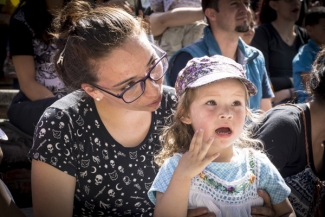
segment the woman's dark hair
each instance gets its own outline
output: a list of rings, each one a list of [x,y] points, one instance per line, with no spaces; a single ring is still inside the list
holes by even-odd
[[[23,6],[26,21],[35,34],[35,37],[42,40],[46,42],[49,42],[49,35],[48,33],[50,29],[52,20],[53,20],[53,16],[47,11],[46,1],[44,0],[21,0],[14,14],[17,13]]]
[[[259,24],[269,23],[275,20],[276,20],[277,16],[277,12],[273,9],[270,7],[269,2],[273,0],[262,0],[262,1],[259,8],[260,8],[258,14],[259,20]]]
[[[325,104],[325,47],[323,47],[321,51],[319,53],[316,59],[313,64],[312,69],[310,76],[309,81],[307,84],[307,90],[312,97],[313,97],[314,101],[321,104]]]
[[[324,19],[325,17],[325,7],[321,6],[317,7],[313,7],[308,10],[306,15],[305,18],[305,26],[310,26],[317,25],[319,23],[320,19]]]
[[[126,40],[131,37],[144,31],[142,24],[136,19],[122,9],[107,7],[101,7],[93,8],[88,2],[82,1],[76,1],[74,0],[66,4],[66,5],[54,21],[53,24],[55,42],[59,50],[54,57],[54,61],[58,75],[65,85],[72,90],[80,89],[83,83],[94,84],[99,80],[96,74],[97,68],[96,62],[106,57],[115,49],[123,45]]]

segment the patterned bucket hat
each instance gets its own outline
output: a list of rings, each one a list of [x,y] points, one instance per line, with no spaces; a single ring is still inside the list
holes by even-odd
[[[194,88],[202,86],[221,80],[231,78],[239,79],[246,87],[248,92],[249,96],[253,96],[258,92],[254,84],[246,78],[245,73],[242,66],[231,59],[224,56],[219,55],[215,55],[210,57],[206,56],[191,59],[187,64],[184,69],[182,69],[178,75],[175,86],[175,88],[178,99],[180,98],[187,88]]]

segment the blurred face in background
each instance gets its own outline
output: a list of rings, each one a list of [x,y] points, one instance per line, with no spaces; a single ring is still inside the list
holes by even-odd
[[[293,22],[296,22],[299,18],[301,6],[303,0],[271,0],[269,3],[270,7],[274,9],[276,11],[277,15],[277,19]]]
[[[310,25],[312,26],[308,25],[307,24],[306,29],[308,34],[313,41],[320,46],[321,46],[325,45],[325,18],[320,18],[318,24]]]
[[[249,26],[249,30],[246,32],[244,32],[240,33],[240,37],[244,40],[245,43],[249,45],[251,42],[255,34],[255,28],[254,30],[255,23],[252,12],[252,10],[249,10],[248,14]]]

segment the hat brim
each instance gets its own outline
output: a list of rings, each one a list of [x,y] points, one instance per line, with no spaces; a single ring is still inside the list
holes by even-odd
[[[187,85],[187,88],[193,88],[203,86],[218,81],[227,79],[231,79],[231,78],[240,80],[245,85],[248,92],[249,96],[253,96],[256,95],[257,91],[257,89],[255,85],[252,82],[245,78],[239,76],[233,75],[231,75],[231,73],[226,72],[224,73],[214,73],[203,76],[202,77]]]

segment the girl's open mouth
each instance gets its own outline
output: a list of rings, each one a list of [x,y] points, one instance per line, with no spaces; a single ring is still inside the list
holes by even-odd
[[[222,127],[220,128],[219,128],[215,130],[216,134],[221,135],[228,135],[232,133],[231,129],[227,127]]]

